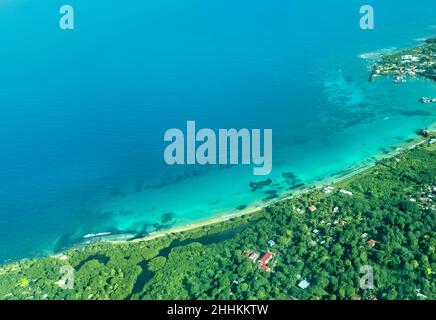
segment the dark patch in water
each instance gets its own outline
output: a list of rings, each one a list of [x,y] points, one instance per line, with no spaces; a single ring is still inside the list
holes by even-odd
[[[265,193],[263,194],[268,194],[268,195],[272,194],[276,194],[277,192],[277,190],[268,190],[263,192]]]
[[[282,176],[286,179],[291,179],[293,180],[297,178],[295,174],[291,172],[284,172],[283,174],[282,172]]]
[[[161,223],[165,224],[174,219],[174,213],[170,212],[163,214],[161,218]]]
[[[170,228],[173,224],[174,223],[155,223],[151,225],[156,232],[159,231]]]
[[[303,183],[300,183],[296,184],[288,188],[290,189],[287,190],[291,190],[301,188],[305,186],[305,184]]]
[[[294,185],[300,182],[300,180],[294,173],[290,172],[283,172],[282,175],[288,185]]]
[[[148,231],[151,226],[151,224],[144,224],[141,229],[142,230],[138,232],[133,231],[130,233],[136,234],[133,238],[129,239],[130,241],[135,239],[139,239],[144,237],[148,235],[149,233],[149,231]]]
[[[271,184],[272,182],[271,178],[266,180],[258,182],[250,182],[250,184],[249,184],[252,189],[251,191],[255,191],[259,189],[259,190]]]
[[[237,210],[241,210],[240,211],[245,209],[246,207],[247,209],[247,205],[243,204],[245,205],[240,205],[236,207]]]
[[[422,110],[403,110],[399,111],[399,114],[406,116],[431,116],[432,114],[431,112]]]
[[[261,200],[264,202],[267,202],[272,200],[278,198],[278,197],[277,193],[273,193],[275,194],[272,194],[267,197]]]

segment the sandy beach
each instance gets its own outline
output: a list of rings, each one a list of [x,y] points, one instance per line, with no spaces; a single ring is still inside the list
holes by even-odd
[[[255,213],[275,203],[282,202],[306,193],[328,186],[333,186],[338,183],[342,182],[374,167],[378,161],[392,157],[400,153],[413,148],[425,142],[426,138],[419,136],[411,142],[404,143],[400,146],[387,154],[381,153],[361,165],[346,170],[346,174],[341,173],[328,177],[324,179],[305,186],[301,189],[294,190],[292,194],[287,196],[272,200],[262,204],[256,203],[242,210],[224,214],[210,218],[206,220],[191,224],[182,226],[178,226],[163,230],[151,233],[149,235],[131,240],[117,240],[105,241],[115,244],[124,243],[128,242],[133,243],[148,241],[172,234],[176,234],[224,222],[234,218],[236,218]]]

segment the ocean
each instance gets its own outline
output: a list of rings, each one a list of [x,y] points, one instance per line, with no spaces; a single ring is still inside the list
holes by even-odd
[[[127,2],[71,0],[74,11],[74,30],[60,30],[59,25],[61,1],[0,0],[0,263],[23,258],[47,255],[97,239],[129,239],[176,226],[186,225],[264,205],[273,198],[289,196],[296,186],[309,185],[369,163],[416,137],[415,130],[435,124],[436,107],[419,103],[421,96],[436,97],[436,83],[425,79],[410,80],[398,85],[387,79],[368,82],[371,66],[382,53],[418,45],[420,39],[436,35],[436,7],[433,0],[417,0],[412,3],[401,0],[369,1],[375,11],[375,30],[360,30],[359,7],[365,3],[343,0],[267,1],[131,0]],[[168,166],[163,159],[165,131],[170,128],[185,128],[187,120],[194,120],[201,128],[269,128],[273,130],[273,171],[269,177],[253,176],[252,166]],[[253,191],[249,183],[271,178],[272,183],[264,189]]]

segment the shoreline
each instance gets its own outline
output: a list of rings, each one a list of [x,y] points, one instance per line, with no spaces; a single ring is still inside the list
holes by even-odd
[[[272,205],[279,203],[323,187],[340,183],[376,166],[379,161],[393,157],[424,142],[425,138],[417,135],[412,141],[408,142],[405,140],[399,143],[386,148],[388,152],[381,151],[365,159],[361,160],[352,166],[344,168],[338,172],[332,172],[329,176],[315,178],[311,181],[307,182],[303,187],[282,193],[279,197],[266,201],[258,200],[248,204],[242,211],[235,208],[226,208],[221,211],[199,220],[190,222],[186,221],[179,225],[172,226],[168,228],[151,232],[147,234],[132,234],[132,237],[124,238],[122,233],[114,234],[110,237],[100,236],[94,238],[87,241],[89,239],[78,238],[76,243],[72,242],[68,244],[58,252],[49,250],[45,252],[38,252],[38,250],[36,255],[17,259],[10,259],[0,262],[0,266],[18,262],[24,260],[28,260],[51,256],[59,256],[66,252],[73,250],[80,249],[98,243],[109,243],[113,244],[126,243],[135,243],[149,241],[160,238],[194,230],[226,222],[230,220],[240,218],[257,213]],[[387,52],[392,53],[414,48],[411,46],[402,49],[394,48],[387,48],[361,53],[357,56],[362,59],[372,59],[374,55],[378,56]],[[432,131],[436,129],[436,122],[427,127]],[[426,42],[430,37],[420,39],[420,42]],[[376,57],[378,61],[381,57]]]
[[[252,282],[261,277],[267,280],[271,277],[261,271],[254,273],[259,267],[264,271],[281,271],[286,278],[295,279],[299,270],[294,268],[309,261],[305,277],[311,284],[316,283],[319,270],[335,270],[331,276],[339,278],[344,272],[337,267],[338,262],[352,265],[357,256],[351,252],[367,252],[387,254],[388,258],[380,261],[378,255],[365,261],[387,272],[392,269],[389,249],[396,245],[407,249],[414,234],[404,236],[402,224],[392,217],[406,217],[407,221],[425,221],[429,224],[419,224],[420,243],[431,237],[431,221],[426,221],[428,214],[436,209],[435,205],[428,206],[423,194],[429,199],[436,194],[433,177],[436,166],[433,160],[436,152],[436,132],[422,131],[422,136],[412,140],[405,140],[402,148],[390,147],[391,152],[380,149],[383,160],[379,161],[372,157],[374,166],[368,161],[359,161],[364,165],[343,171],[336,177],[330,177],[329,181],[337,181],[332,194],[322,186],[323,181],[319,180],[320,189],[301,188],[305,195],[299,195],[285,202],[278,203],[254,215],[191,231],[175,236],[164,231],[130,243],[114,244],[100,242],[65,252],[65,256],[46,257],[0,267],[1,282],[0,293],[5,299],[48,300],[56,299],[75,300],[92,300],[117,299],[124,300],[171,299],[175,298],[184,300],[216,298],[205,284],[212,286],[220,285],[212,280],[224,270],[236,275],[238,279],[247,279],[246,275],[256,275]],[[298,290],[299,299],[350,300],[357,295],[364,300],[391,300],[395,298],[417,300],[423,298],[414,290],[398,290],[400,296],[392,296],[383,287],[367,294],[360,292],[339,292],[340,288],[331,288],[320,296],[315,285],[309,295]],[[68,292],[58,287],[60,274],[56,271],[68,265],[77,272],[78,286]],[[431,287],[426,286],[431,274],[430,261],[415,272],[426,272],[425,277],[416,277],[417,281],[412,286],[425,288],[422,293],[427,297],[432,297]],[[226,215],[218,218],[171,229],[176,232],[229,219],[233,215]],[[406,269],[386,280],[396,286],[411,286],[409,281],[398,281],[411,275]],[[293,299],[294,294],[289,292],[289,283],[279,282],[278,287],[270,286],[269,291],[273,293],[282,290],[284,299]],[[276,258],[265,268],[261,268],[263,256],[267,251]],[[348,271],[351,279],[359,279],[361,274],[358,260],[357,266]],[[196,280],[205,296],[200,296],[188,286]],[[326,266],[322,260],[326,256],[334,257],[339,248],[342,259],[331,259]],[[254,253],[253,262],[262,261],[252,268],[246,252]],[[415,247],[412,258],[419,254],[421,248]],[[353,199],[341,194],[345,189]],[[168,235],[148,242],[137,242]],[[237,215],[249,214],[253,210],[247,210]],[[387,233],[399,235],[396,237],[385,237]],[[293,239],[293,235],[301,230],[302,234]],[[237,299],[247,298],[243,292]],[[316,205],[315,210],[310,210],[310,205]],[[299,282],[290,284],[298,288]],[[370,212],[380,212],[379,217]],[[292,260],[282,259],[276,257],[288,257]],[[386,207],[388,198],[393,199]],[[347,248],[348,254],[341,255]],[[376,251],[371,249],[377,243]],[[254,295],[253,299],[263,299]],[[401,252],[393,255],[398,258]]]
[[[351,168],[343,170],[343,171],[307,185],[299,189],[294,190],[292,194],[271,200],[261,205],[256,202],[247,208],[241,211],[236,211],[218,215],[204,220],[186,225],[177,226],[167,229],[153,232],[143,237],[137,238],[130,240],[106,240],[102,239],[101,242],[115,244],[136,243],[149,241],[171,235],[176,235],[185,232],[225,222],[235,218],[239,218],[256,213],[274,204],[283,202],[300,195],[308,193],[316,189],[340,183],[371,169],[381,160],[391,158],[398,154],[412,149],[424,143],[428,139],[418,135],[413,141],[401,143],[396,149],[386,154],[381,153]],[[433,124],[430,130],[433,130],[436,124]]]
[[[373,168],[379,161],[391,158],[398,154],[412,149],[426,142],[428,138],[418,135],[411,141],[398,144],[396,148],[387,153],[380,152],[378,155],[373,156],[351,168],[347,168],[342,171],[306,185],[299,189],[293,190],[291,194],[274,199],[264,203],[260,202],[256,202],[241,211],[235,210],[219,214],[203,220],[185,225],[176,226],[166,229],[154,232],[144,236],[132,239],[117,239],[113,240],[101,238],[91,242],[83,242],[75,244],[68,248],[62,251],[39,256],[28,257],[12,261],[0,263],[0,267],[16,263],[23,261],[48,257],[58,258],[74,250],[79,250],[98,243],[104,243],[113,245],[132,244],[150,241],[168,236],[174,235],[226,222],[232,219],[240,218],[257,213],[270,206],[313,191],[327,186],[331,186],[345,181]],[[436,122],[429,127],[430,132],[436,130]]]

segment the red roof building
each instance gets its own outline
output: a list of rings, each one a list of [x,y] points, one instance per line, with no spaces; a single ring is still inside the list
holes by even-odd
[[[263,257],[259,260],[259,263],[262,265],[267,264],[271,259],[273,255],[272,253],[268,251],[268,252],[265,253]]]
[[[361,300],[360,296],[353,296],[352,299],[353,300],[357,301]]]
[[[312,205],[311,204],[308,208],[310,212],[313,212],[317,210],[316,206]]]
[[[260,264],[260,269],[264,271],[269,272],[271,271],[270,267],[264,264],[262,264],[261,266]]]
[[[375,246],[377,242],[377,241],[372,239],[368,241],[368,246],[371,248]]]

